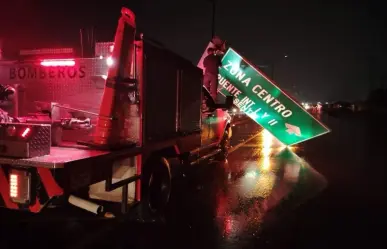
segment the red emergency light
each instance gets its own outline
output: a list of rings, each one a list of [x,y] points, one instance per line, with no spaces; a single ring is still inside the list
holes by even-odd
[[[43,66],[47,67],[64,66],[74,66],[75,64],[75,63],[74,59],[53,59],[51,60],[44,60],[40,62],[40,65]]]
[[[9,175],[10,185],[10,197],[13,198],[17,198],[18,196],[18,178],[19,178],[17,174],[10,173],[12,174]]]
[[[30,202],[31,198],[31,175],[28,171],[24,170],[15,169],[11,169],[10,171],[9,178],[9,185],[10,183],[9,191],[9,195],[11,199],[11,201],[15,203],[26,204]]]
[[[26,127],[22,133],[21,132],[21,137],[24,138],[26,138],[29,134],[31,132],[31,128],[27,127],[27,129]]]

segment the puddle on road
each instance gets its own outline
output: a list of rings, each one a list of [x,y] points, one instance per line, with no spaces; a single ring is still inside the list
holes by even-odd
[[[256,135],[262,131],[262,128],[254,122],[250,121],[247,121],[242,123],[235,125],[232,126],[232,133],[233,135],[231,141],[231,146],[237,146],[241,143],[243,143],[247,140],[255,135]]]
[[[222,236],[225,241],[238,241],[243,237],[258,236],[263,227],[272,225],[273,220],[279,220],[281,216],[287,213],[291,213],[293,209],[320,193],[327,185],[325,178],[316,171],[305,161],[294,153],[302,148],[284,146],[267,132],[263,131],[259,136],[241,147],[238,151],[230,156],[228,162],[224,164],[227,174],[227,190],[219,193],[217,200],[217,210],[216,215],[219,228],[222,232]]]
[[[179,234],[178,240],[173,242],[173,248],[243,248],[244,243],[250,244],[252,239],[260,239],[262,232],[267,230],[266,227],[276,227],[285,215],[292,214],[293,210],[310,199],[318,195],[327,185],[325,178],[316,171],[304,160],[296,155],[303,148],[284,146],[266,132],[261,132],[258,136],[239,147],[239,149],[231,153],[227,162],[220,162],[209,165],[204,165],[203,169],[181,181],[179,185],[181,190],[174,192],[172,198],[173,208],[167,218],[170,230],[175,234]],[[235,137],[241,134],[235,133]]]

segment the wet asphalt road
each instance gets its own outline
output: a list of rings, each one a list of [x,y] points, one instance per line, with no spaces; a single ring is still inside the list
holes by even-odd
[[[253,123],[249,122],[234,127],[233,151],[226,162],[213,162],[192,169],[174,180],[170,206],[163,222],[142,224],[135,221],[117,222],[109,220],[87,220],[90,214],[74,209],[66,211],[66,215],[71,217],[79,214],[83,218],[64,221],[56,221],[51,218],[41,222],[30,224],[16,224],[9,213],[0,211],[1,222],[0,231],[0,248],[20,248],[24,247],[57,248],[165,248],[322,248],[338,246],[366,246],[370,248],[381,248],[385,246],[383,230],[385,206],[385,167],[386,131],[376,117],[350,116],[338,117],[322,116],[323,121],[332,129],[332,133],[304,143],[300,147],[284,149],[270,136]]]

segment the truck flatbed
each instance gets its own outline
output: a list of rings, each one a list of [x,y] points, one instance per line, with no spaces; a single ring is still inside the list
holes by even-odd
[[[141,152],[141,147],[136,147],[124,148],[119,150],[109,151],[91,149],[85,146],[74,144],[69,144],[59,147],[52,147],[49,155],[31,158],[20,158],[0,157],[0,164],[6,164],[24,166],[49,168],[53,169],[58,168],[63,168],[70,164],[83,160],[100,158],[105,160],[109,158],[115,158],[123,156],[135,156]]]

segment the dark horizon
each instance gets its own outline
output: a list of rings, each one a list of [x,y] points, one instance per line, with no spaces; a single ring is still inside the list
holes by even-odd
[[[370,90],[379,87],[386,86],[385,62],[386,50],[385,46],[386,34],[383,28],[385,22],[381,8],[376,1],[369,1],[365,4],[320,4],[301,1],[289,3],[280,0],[260,3],[246,0],[239,1],[219,0],[216,21],[216,34],[227,41],[230,45],[255,64],[274,64],[274,80],[282,87],[293,92],[300,101],[358,100],[366,98]],[[3,39],[5,56],[22,48],[61,47],[70,47],[79,48],[79,30],[94,27],[94,35],[97,41],[112,41],[121,7],[125,6],[132,9],[136,14],[139,29],[149,36],[162,42],[169,48],[187,58],[196,64],[211,36],[211,3],[207,0],[178,2],[170,0],[163,3],[151,0],[113,1],[89,4],[85,1],[67,1],[63,6],[51,1],[15,0],[0,7],[0,39]]]

